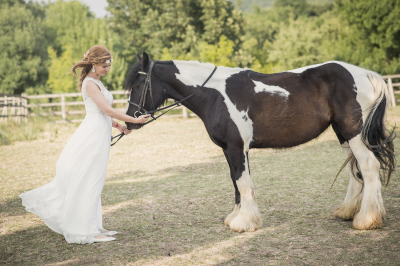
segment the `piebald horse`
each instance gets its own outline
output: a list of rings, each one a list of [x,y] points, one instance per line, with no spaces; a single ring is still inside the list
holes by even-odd
[[[194,61],[151,61],[145,52],[142,57],[138,55],[138,61],[127,74],[125,88],[131,92],[126,113],[132,116],[158,108],[169,98],[179,101],[184,99],[182,104],[195,113],[203,122],[212,141],[222,149],[230,168],[230,173],[235,191],[235,204],[233,212],[226,217],[225,224],[236,232],[253,231],[262,225],[261,217],[255,198],[255,193],[249,169],[248,151],[252,148],[287,148],[305,143],[317,137],[331,125],[342,147],[346,160],[342,168],[348,163],[350,174],[350,181],[344,201],[334,212],[334,216],[346,220],[352,220],[355,229],[373,229],[381,227],[386,214],[381,195],[381,185],[387,185],[395,165],[393,141],[393,130],[390,135],[385,126],[385,116],[390,97],[385,83],[381,76],[376,73],[343,62],[333,61],[274,74],[264,74],[255,72],[247,68],[232,68]],[[128,129],[138,129],[144,125],[127,123]]]

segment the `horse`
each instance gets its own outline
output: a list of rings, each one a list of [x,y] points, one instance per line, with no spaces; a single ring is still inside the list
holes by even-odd
[[[379,74],[344,62],[332,61],[274,74],[264,74],[255,72],[247,68],[232,68],[195,61],[152,61],[146,53],[137,56],[138,62],[132,66],[126,77],[124,88],[130,92],[126,115],[135,116],[145,113],[153,113],[169,98],[174,99],[194,112],[202,121],[212,141],[222,149],[230,169],[230,174],[235,191],[235,205],[232,213],[227,216],[224,222],[231,230],[239,232],[254,231],[262,226],[262,220],[256,201],[254,186],[250,175],[248,153],[251,148],[289,148],[305,143],[317,137],[331,125],[340,143],[346,159],[341,169],[347,164],[350,174],[350,180],[347,192],[343,202],[333,213],[335,217],[344,220],[353,220],[352,224],[355,229],[375,229],[382,226],[386,214],[381,194],[381,186],[388,184],[395,165],[393,140],[395,132],[387,130],[385,117],[390,97],[386,84]],[[128,129],[140,129],[144,124],[127,123]]]

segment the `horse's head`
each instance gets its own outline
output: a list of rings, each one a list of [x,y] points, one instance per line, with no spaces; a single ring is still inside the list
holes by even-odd
[[[137,55],[138,62],[132,66],[127,76],[125,84],[125,89],[130,91],[130,95],[126,114],[134,117],[138,117],[142,114],[144,114],[148,111],[152,111],[156,109],[168,98],[164,89],[161,83],[153,72],[154,63],[150,61],[148,54],[144,52],[142,57]],[[128,129],[140,129],[144,124],[136,124],[126,122]]]

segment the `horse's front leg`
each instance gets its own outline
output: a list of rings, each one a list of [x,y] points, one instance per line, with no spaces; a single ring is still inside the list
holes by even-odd
[[[234,231],[240,232],[247,231],[254,231],[262,225],[261,217],[255,198],[254,187],[250,176],[248,156],[248,152],[238,148],[227,148],[224,152],[231,170],[231,177],[235,187],[235,210],[226,218],[225,223],[227,225]]]
[[[230,174],[235,190],[235,205],[234,209],[232,213],[226,217],[225,222],[224,220],[225,225],[229,226],[230,223],[233,218],[236,217],[239,212],[240,204],[240,194],[238,188],[236,184],[236,180],[235,173],[234,169],[230,161],[227,151],[223,149],[224,154],[228,163],[230,170]]]

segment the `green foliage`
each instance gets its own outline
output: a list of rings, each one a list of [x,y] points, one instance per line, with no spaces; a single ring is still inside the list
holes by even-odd
[[[0,12],[0,56],[3,60],[3,65],[0,69],[0,93],[17,94],[23,93],[25,89],[45,82],[47,72],[46,65],[46,41],[41,23],[41,19],[34,16],[31,11],[23,5],[16,3],[10,5],[1,1]]]
[[[92,30],[89,23],[90,19],[95,17],[89,12],[89,8],[77,1],[72,1],[66,2],[59,0],[48,5],[46,9],[46,18],[44,22],[53,38],[53,48],[57,51],[58,55],[67,49],[67,46],[71,45],[73,55],[79,58],[82,57],[83,53],[87,51],[88,47],[88,43],[92,43],[92,40],[87,40],[92,36],[87,36],[87,32]]]
[[[185,60],[197,60],[203,62],[209,62],[215,64],[216,66],[220,66],[235,67],[236,65],[232,60],[232,55],[234,51],[234,43],[225,36],[221,36],[219,41],[216,45],[210,44],[204,41],[199,43],[192,51],[186,54],[181,54],[178,58],[174,58],[170,53],[168,49],[166,48],[162,51],[161,60],[170,60],[174,59]]]
[[[263,9],[269,7],[271,7],[273,4],[274,0],[244,0],[240,1],[237,1],[236,5],[243,11],[248,12],[249,12],[253,11],[255,7],[259,9]]]
[[[49,55],[51,59],[51,65],[49,69],[49,78],[47,82],[54,93],[59,92],[72,92],[76,91],[77,83],[71,72],[72,66],[82,58],[84,53],[92,46],[98,44],[106,46],[113,55],[113,61],[111,70],[103,81],[106,86],[111,90],[119,90],[123,88],[124,77],[127,70],[128,66],[124,59],[118,55],[121,49],[116,34],[110,30],[105,19],[96,19],[89,11],[88,7],[77,1],[66,2],[60,0],[48,6],[46,10],[46,18],[45,23],[54,38],[54,45],[48,49]]]
[[[76,81],[74,77],[70,72],[71,70],[71,66],[73,66],[77,60],[73,56],[73,50],[72,45],[68,45],[63,53],[58,58],[56,51],[52,47],[48,47],[48,51],[51,61],[50,69],[49,73],[49,77],[47,81],[48,85],[52,88],[52,93],[75,92],[76,90]]]
[[[342,42],[342,46],[354,46],[358,47],[352,52],[347,49],[338,53],[341,58],[348,58],[351,63],[359,65],[381,72],[391,74],[400,72],[400,0],[372,0],[368,1],[356,0],[336,0],[337,8],[343,19],[350,25]]]
[[[252,12],[256,9],[264,9],[268,7],[272,7],[277,1],[277,0],[238,0],[236,1],[235,2],[236,6],[241,10],[247,13],[251,13]],[[328,4],[332,4],[334,0],[307,0],[306,2],[311,5],[318,6],[324,6]],[[303,2],[302,0],[298,1],[299,2]],[[292,1],[297,2],[297,0]]]
[[[268,44],[269,60],[273,63],[272,71],[275,72],[298,68],[303,66],[315,64],[335,59],[335,52],[337,52],[337,33],[340,28],[340,22],[331,12],[324,14],[324,18],[308,18],[304,17],[296,20],[292,20],[286,25],[282,25],[279,32],[276,36],[276,40],[272,44]]]
[[[70,92],[76,91],[77,81],[70,72],[71,68],[92,45],[99,44],[104,45],[112,52],[114,60],[111,70],[103,80],[108,89],[122,89],[128,65],[134,61],[137,53],[145,51],[157,59],[173,59],[196,60],[234,67],[248,67],[260,72],[268,73],[290,69],[331,60],[341,60],[382,73],[392,74],[400,71],[400,0],[338,0],[332,5],[333,0],[190,0],[108,0],[111,18],[97,19],[82,2],[59,0],[53,3],[41,4],[19,0],[0,0],[0,56],[7,59],[0,71],[0,93],[29,93],[27,94]],[[252,12],[243,13],[235,5]]]
[[[240,44],[240,37],[243,33],[243,18],[241,12],[235,9],[233,5],[230,1],[220,0],[179,0],[175,1],[167,0],[108,0],[109,4],[108,9],[112,15],[111,19],[112,27],[122,38],[127,48],[124,52],[124,56],[131,62],[136,59],[136,54],[145,51],[156,58],[160,57],[164,48],[167,48],[174,57],[188,52],[200,42],[204,41],[210,44],[214,44],[218,43],[220,37],[224,35],[235,43],[235,47]]]
[[[318,5],[309,4],[308,1],[304,0],[275,0],[274,3],[274,9],[279,9],[277,10],[284,8],[284,10],[288,10],[288,11],[292,12],[295,17],[296,18],[300,16],[310,17],[313,16],[319,16],[323,13],[332,9],[333,5],[332,4]]]

